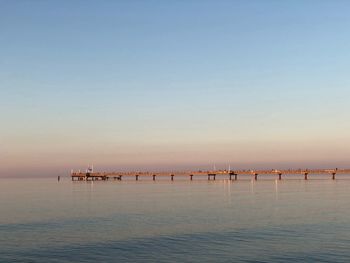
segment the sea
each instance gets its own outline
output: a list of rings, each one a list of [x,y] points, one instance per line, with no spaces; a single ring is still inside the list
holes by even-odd
[[[48,178],[0,178],[0,262],[185,262],[350,262],[350,175],[332,180],[327,176],[305,180],[296,176],[277,180],[273,177],[260,178],[256,181],[248,176],[233,182],[223,177],[208,181],[206,177],[190,180],[186,177],[158,178],[154,181],[148,178],[140,178],[138,182],[133,178],[120,181],[71,181],[69,177],[61,177],[60,182],[56,177]]]

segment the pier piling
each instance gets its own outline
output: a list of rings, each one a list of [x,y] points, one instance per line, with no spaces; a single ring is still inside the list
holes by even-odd
[[[174,174],[171,174],[171,181],[175,180],[174,179]]]
[[[153,181],[155,181],[156,177],[155,173],[154,175],[153,173]]]
[[[190,174],[190,179],[192,182],[193,178],[193,174]]]
[[[211,177],[213,177],[213,180],[216,180],[216,174],[212,173],[208,173],[208,180],[211,180]]]

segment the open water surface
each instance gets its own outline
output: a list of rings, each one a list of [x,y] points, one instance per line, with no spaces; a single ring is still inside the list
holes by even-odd
[[[215,181],[179,179],[171,182],[169,178],[161,180],[119,181],[71,182],[68,178],[58,179],[0,179],[0,262],[350,262],[350,176],[348,179],[330,180],[261,180],[256,182],[249,180],[236,181],[220,180]]]

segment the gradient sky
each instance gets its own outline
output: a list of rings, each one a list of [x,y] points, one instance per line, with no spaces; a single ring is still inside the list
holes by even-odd
[[[138,1],[2,1],[0,5],[0,176],[25,175],[57,175],[79,168],[83,169],[92,162],[98,170],[171,169],[210,169],[215,163],[217,168],[259,168],[350,167],[350,139],[349,135],[350,91],[350,1]]]

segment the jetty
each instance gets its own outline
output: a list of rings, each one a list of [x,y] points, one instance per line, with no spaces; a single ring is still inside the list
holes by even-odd
[[[225,170],[203,171],[194,171],[170,172],[94,172],[91,167],[84,172],[79,171],[77,172],[71,171],[71,177],[72,181],[99,181],[97,180],[106,181],[111,180],[122,181],[124,177],[130,179],[132,178],[137,181],[143,178],[150,179],[154,181],[158,178],[168,178],[173,182],[175,177],[188,178],[191,182],[196,178],[206,178],[210,181],[218,178],[231,180],[250,179],[257,181],[260,176],[266,178],[267,176],[270,178],[280,180],[290,178],[299,178],[305,180],[316,178],[317,175],[324,175],[323,178],[328,178],[332,180],[336,180],[338,174],[348,175],[350,180],[350,169],[337,169],[339,168],[331,169],[296,169],[278,170],[274,169],[270,170]]]

